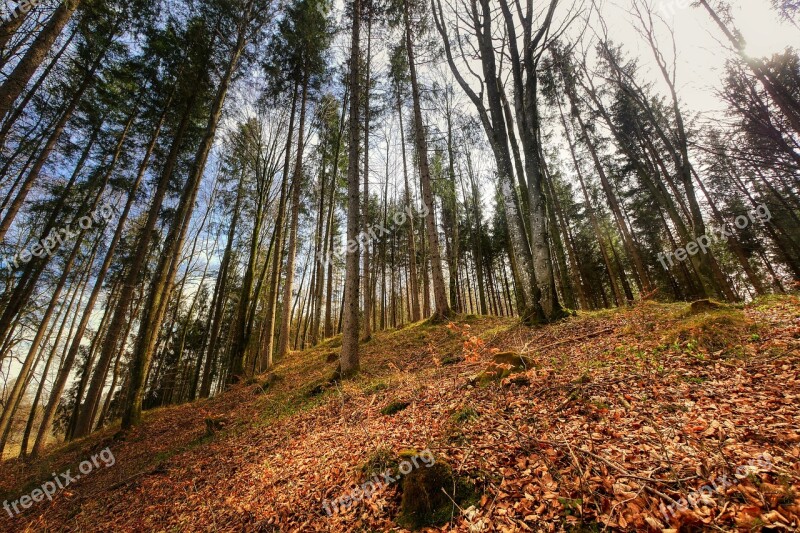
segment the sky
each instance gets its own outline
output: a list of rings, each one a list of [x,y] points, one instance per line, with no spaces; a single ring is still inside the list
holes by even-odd
[[[712,113],[723,110],[723,106],[715,92],[720,86],[725,63],[733,54],[720,45],[729,45],[703,7],[690,7],[690,0],[652,0],[655,7],[664,13],[664,18],[674,29],[676,39],[679,95],[689,110],[705,113]],[[787,22],[782,22],[768,0],[730,0],[734,22],[747,41],[749,54],[758,57],[768,56],[790,47],[796,48],[800,43],[800,29]],[[627,12],[632,0],[605,0],[601,9],[608,25],[611,37],[641,59],[642,65],[654,65],[651,52],[633,25],[634,17]],[[652,68],[647,78],[654,81],[660,79],[660,74]],[[663,45],[668,49],[669,41],[664,38]]]

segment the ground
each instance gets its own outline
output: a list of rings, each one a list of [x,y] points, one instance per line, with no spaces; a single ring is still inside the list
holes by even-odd
[[[270,372],[210,400],[147,412],[141,425],[123,436],[115,426],[52,451],[35,465],[12,461],[0,465],[0,498],[14,501],[69,469],[109,446],[115,458],[113,466],[103,466],[13,518],[0,511],[0,531],[399,531],[400,481],[330,517],[322,503],[345,495],[364,481],[365,468],[378,458],[428,449],[474,496],[451,506],[446,522],[431,531],[670,531],[793,531],[800,523],[800,298],[789,296],[764,299],[742,306],[641,303],[622,310],[584,313],[545,328],[525,328],[512,319],[460,316],[449,325],[413,324],[397,331],[378,333],[362,347],[362,371],[356,379],[332,383],[339,340],[334,339],[314,349],[290,354]]]

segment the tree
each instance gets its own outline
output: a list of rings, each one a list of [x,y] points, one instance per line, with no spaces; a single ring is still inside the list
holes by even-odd
[[[342,345],[340,357],[340,376],[347,377],[357,373],[359,369],[359,251],[358,235],[360,227],[360,189],[361,183],[359,178],[360,128],[359,112],[361,95],[360,81],[360,32],[362,8],[362,0],[353,0],[352,11],[351,45],[349,65],[350,73],[349,79],[350,97],[348,149],[347,202],[347,231],[346,266],[343,305]]]

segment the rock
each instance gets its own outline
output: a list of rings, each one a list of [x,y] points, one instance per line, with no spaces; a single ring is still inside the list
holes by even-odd
[[[723,306],[711,300],[707,299],[703,299],[691,303],[690,310],[692,314],[712,311],[717,310],[723,307]]]
[[[470,379],[470,384],[479,384],[483,385],[495,381],[500,381],[512,374],[527,370],[534,366],[531,358],[515,352],[502,352],[494,355],[488,366],[479,374]]]
[[[451,468],[442,462],[437,462],[429,467],[422,466],[413,470],[403,479],[401,487],[402,495],[398,523],[410,529],[415,529],[440,523],[448,518],[453,503],[442,490],[452,491],[453,483],[453,477]]]
[[[460,508],[467,508],[477,503],[478,498],[472,485],[467,483],[455,476],[451,468],[442,458],[437,456],[431,465],[421,464],[403,477],[400,488],[402,493],[400,510],[397,520],[398,524],[406,528],[413,530],[429,526],[436,526],[444,524],[453,516],[458,516]]]

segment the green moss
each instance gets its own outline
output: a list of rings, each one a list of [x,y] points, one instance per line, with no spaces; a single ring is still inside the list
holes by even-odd
[[[368,386],[364,389],[364,393],[369,395],[384,391],[389,389],[389,385],[383,381],[378,381]]]
[[[464,361],[463,357],[453,354],[448,354],[441,359],[440,363],[445,366],[450,365],[456,364]]]
[[[414,530],[429,526],[438,526],[447,522],[458,513],[458,506],[465,508],[474,503],[478,498],[473,485],[454,476],[453,472],[449,465],[437,458],[437,462],[428,467],[416,468],[403,478],[401,485],[402,494],[399,514],[396,522],[403,527]]]
[[[254,392],[256,394],[261,394],[266,392],[271,388],[277,383],[284,379],[279,374],[272,372],[266,376],[263,380],[259,382],[257,387],[255,387]]]
[[[735,352],[737,347],[745,340],[749,331],[749,325],[746,318],[741,310],[725,306],[714,310],[694,313],[690,312],[675,326],[667,332],[663,340],[689,355],[697,356],[705,354],[719,355],[723,353]]]
[[[365,462],[360,465],[359,470],[364,479],[369,479],[374,476],[379,475],[396,465],[397,461],[391,449],[387,446],[380,446],[372,451],[368,456]]]
[[[320,383],[313,386],[307,391],[306,396],[312,398],[323,394],[326,390],[326,384]]]
[[[407,408],[410,404],[410,402],[398,401],[393,401],[382,409],[380,410],[383,415],[391,416]]]
[[[470,380],[474,384],[485,385],[492,382],[500,381],[509,376],[515,373],[521,372],[534,367],[533,360],[526,356],[513,352],[502,352],[494,355],[488,366],[479,374]]]
[[[456,411],[451,415],[451,419],[456,423],[465,423],[477,418],[478,418],[479,414],[475,409],[469,406],[466,406]]]
[[[216,433],[220,431],[225,427],[226,423],[224,420],[216,418],[208,417],[205,420],[206,431],[205,435],[208,437],[213,437]]]
[[[332,338],[326,341],[321,345],[331,349],[340,348],[342,345],[342,334]]]

